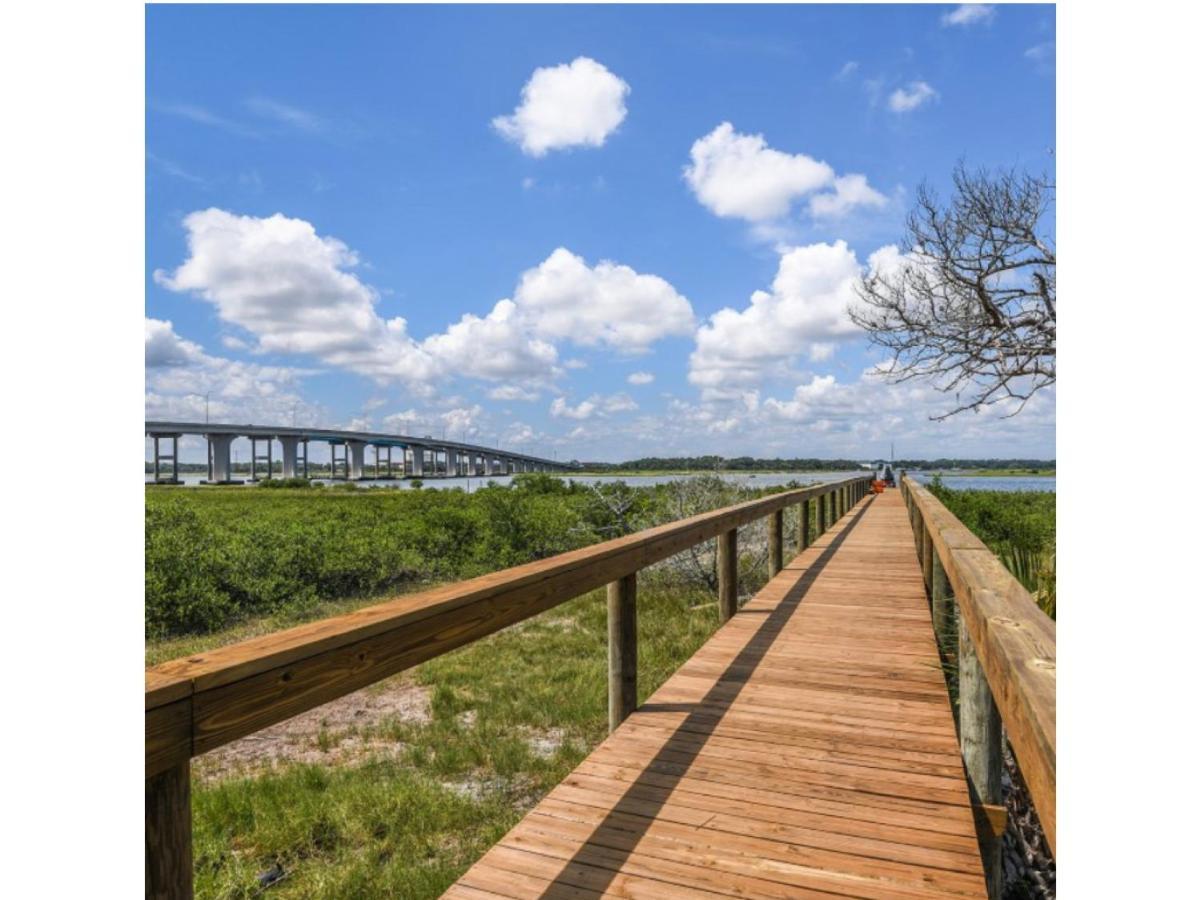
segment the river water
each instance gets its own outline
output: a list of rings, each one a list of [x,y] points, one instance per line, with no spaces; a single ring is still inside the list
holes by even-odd
[[[942,481],[947,487],[955,489],[974,489],[1004,491],[1056,491],[1056,480],[1054,476],[984,476],[943,474]],[[721,477],[729,481],[751,487],[776,487],[795,482],[802,485],[854,477],[861,472],[842,472],[800,473],[723,473]],[[512,480],[512,476],[494,476],[452,479],[426,478],[421,481],[426,489],[457,488],[471,492],[491,482],[507,486]],[[643,476],[561,476],[582,483],[607,483],[623,481],[632,486],[648,486],[696,476],[685,474]],[[364,480],[356,483],[358,487],[368,488],[374,486],[408,490],[410,483],[403,480],[385,481]],[[183,473],[180,478],[187,486],[197,486],[205,476],[201,473]],[[910,474],[922,483],[927,483],[933,474],[913,470]],[[153,479],[148,473],[145,480],[148,484]]]

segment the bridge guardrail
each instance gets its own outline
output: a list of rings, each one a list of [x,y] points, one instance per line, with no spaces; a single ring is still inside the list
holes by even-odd
[[[737,602],[737,529],[768,516],[769,574],[776,575],[783,566],[783,511],[800,504],[797,552],[808,546],[811,516],[815,511],[818,535],[868,493],[871,477],[865,476],[796,489],[701,514],[552,557],[155,666],[145,671],[146,889],[147,897],[190,897],[192,881],[189,759],[474,641],[607,584],[610,635],[609,722],[612,730],[634,709],[636,693],[636,575],[639,570],[709,539],[717,538],[719,619],[724,623],[735,613]]]
[[[969,781],[985,805],[1000,802],[1001,722],[1030,795],[1053,855],[1056,848],[1056,623],[1037,606],[1032,597],[984,543],[965,527],[933,494],[906,474],[900,485],[909,510],[925,581],[930,590],[936,628],[948,621],[949,603],[956,603],[959,613],[960,734]]]

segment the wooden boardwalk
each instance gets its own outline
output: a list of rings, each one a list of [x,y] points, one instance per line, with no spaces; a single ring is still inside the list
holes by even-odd
[[[554,898],[815,897],[916,898],[987,895],[963,765],[938,656],[908,513],[897,490],[864,499],[760,591],[638,710],[446,893],[448,898]]]

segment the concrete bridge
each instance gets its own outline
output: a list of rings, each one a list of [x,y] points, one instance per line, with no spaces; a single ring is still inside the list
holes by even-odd
[[[265,478],[274,473],[274,446],[279,442],[283,478],[309,477],[309,442],[329,443],[331,456],[330,477],[351,480],[415,477],[476,477],[534,472],[567,472],[573,468],[567,464],[523,454],[459,442],[384,433],[317,428],[160,421],[146,421],[144,430],[154,441],[154,480],[158,483],[179,483],[179,438],[185,435],[203,436],[208,442],[208,483],[223,484],[234,483],[230,449],[234,440],[243,436],[251,441],[251,480],[258,479],[260,465]],[[374,455],[368,460],[366,451],[370,446]]]

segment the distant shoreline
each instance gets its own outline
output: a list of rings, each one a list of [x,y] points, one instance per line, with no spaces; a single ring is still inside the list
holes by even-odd
[[[991,470],[987,469],[977,470],[964,469],[958,470],[950,470],[940,469],[938,470],[918,470],[925,474],[953,477],[1056,477],[1056,470],[1004,469]]]

